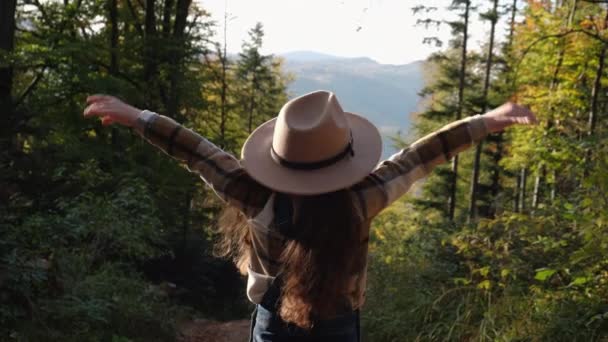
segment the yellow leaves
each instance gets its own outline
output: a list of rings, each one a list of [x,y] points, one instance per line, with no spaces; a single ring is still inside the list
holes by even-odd
[[[32,148],[31,149],[31,145],[27,139],[23,141],[22,147],[22,151],[25,153],[30,153]]]
[[[485,280],[478,284],[477,283],[477,288],[485,290],[490,290],[492,286],[492,282],[489,280]]]
[[[380,241],[384,241],[386,240],[386,236],[383,230],[384,230],[383,228],[379,228],[375,230],[375,234],[378,240]]]
[[[596,227],[601,229],[602,228],[604,227],[606,223],[605,218],[600,216],[601,217],[599,217],[595,219],[595,223]]]
[[[528,3],[528,4],[532,10],[538,11],[539,10],[544,10],[548,8],[548,2],[543,0],[529,0]]]
[[[588,30],[594,28],[595,25],[593,21],[588,18],[585,19],[580,22],[581,29],[582,28]]]
[[[536,270],[536,273],[534,279],[543,282],[551,278],[557,271],[553,269],[547,268],[541,268]]]

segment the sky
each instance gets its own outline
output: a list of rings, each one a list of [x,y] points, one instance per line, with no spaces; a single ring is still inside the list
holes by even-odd
[[[455,18],[454,14],[443,8],[449,1],[441,0],[250,0],[194,0],[211,13],[212,17],[217,23],[217,39],[223,39],[224,12],[228,13],[227,37],[228,51],[235,53],[239,51],[243,40],[247,39],[247,31],[259,21],[264,25],[265,36],[262,52],[276,54],[294,51],[307,50],[345,57],[369,57],[383,64],[404,64],[423,59],[440,48],[421,43],[425,36],[439,36],[447,42],[450,33],[447,25],[442,25],[439,30],[415,25],[417,19],[422,16],[413,16],[411,7],[421,3],[428,6],[437,5],[441,8],[432,16],[439,18]],[[472,24],[471,37],[474,48],[479,46],[489,28],[489,23],[480,21],[477,13],[471,19]]]

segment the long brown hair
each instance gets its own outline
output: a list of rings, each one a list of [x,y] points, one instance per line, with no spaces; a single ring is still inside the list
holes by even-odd
[[[312,196],[299,197],[299,204],[295,211],[294,220],[294,234],[288,239],[280,258],[282,265],[282,275],[281,304],[278,311],[282,319],[303,328],[311,328],[315,319],[326,319],[336,315],[347,302],[346,292],[353,273],[361,267],[360,223],[357,218],[349,192],[343,190],[335,192]],[[245,274],[251,251],[251,239],[246,218],[235,209],[227,206],[219,221],[220,242],[217,246],[220,255],[233,257],[241,272]]]

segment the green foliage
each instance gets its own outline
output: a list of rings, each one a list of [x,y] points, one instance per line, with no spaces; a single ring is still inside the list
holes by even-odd
[[[73,198],[59,198],[56,210],[31,214],[19,224],[6,224],[0,234],[0,258],[1,272],[0,293],[3,310],[0,311],[1,335],[31,340],[56,339],[88,340],[111,333],[143,340],[168,340],[171,336],[171,328],[176,310],[146,282],[134,266],[140,261],[162,255],[164,251],[155,247],[161,239],[160,221],[156,217],[156,209],[152,204],[149,190],[143,181],[135,179],[106,195],[85,192]],[[146,337],[135,333],[140,329],[147,332]]]
[[[210,15],[192,1],[154,1],[156,7],[147,9],[143,2],[127,1],[68,0],[19,2],[15,16],[18,24],[13,51],[1,51],[0,68],[12,67],[14,79],[0,79],[12,85],[11,108],[2,114],[0,129],[0,340],[105,341],[174,341],[176,322],[195,316],[219,319],[243,318],[249,308],[242,279],[229,261],[212,258],[212,228],[221,203],[186,170],[127,130],[118,127],[102,128],[98,121],[82,119],[86,95],[108,92],[140,108],[146,108],[174,118],[234,153],[246,135],[245,110],[237,105],[250,94],[250,83],[238,77],[233,67],[222,77]],[[280,62],[271,56],[260,56],[263,63],[243,69],[257,71],[260,64],[265,68],[257,95],[255,125],[274,115],[285,99],[287,77],[281,74]],[[244,52],[249,53],[263,45],[261,33]],[[220,105],[218,86],[226,83],[225,103]],[[217,133],[219,119],[224,120],[223,135]],[[241,60],[227,60],[225,66],[243,64]],[[227,107],[227,118],[221,117],[220,106]]]
[[[455,230],[436,223],[438,219],[413,212],[406,201],[396,205],[377,220],[370,249],[372,257],[367,307],[364,318],[364,326],[371,340],[386,341],[419,340],[518,340],[530,338],[534,340],[583,341],[594,340],[608,333],[608,323],[605,318],[606,306],[605,297],[608,290],[608,274],[605,270],[606,211],[602,208],[564,202],[534,217],[513,213],[506,214]]]
[[[109,92],[135,104],[175,117],[235,154],[250,130],[276,114],[285,99],[288,76],[281,73],[281,60],[261,53],[264,27],[256,24],[237,59],[230,59],[213,37],[213,26],[204,10],[188,1],[156,2],[156,8],[148,9],[140,2],[118,0],[114,19],[110,0],[20,2],[16,15],[19,25],[14,49],[0,54],[0,68],[13,67],[12,95],[0,128],[0,340],[115,341],[174,340],[176,322],[191,315],[225,319],[243,317],[248,308],[243,292],[243,281],[228,262],[211,258],[212,226],[220,206],[211,192],[203,189],[187,171],[122,129],[105,129],[80,117],[86,94]],[[601,114],[591,126],[591,115],[606,112],[605,72],[599,59],[606,47],[605,7],[588,2],[530,2],[524,13],[525,21],[515,26],[514,36],[501,48],[491,73],[492,83],[487,103],[480,97],[484,55],[468,51],[462,112],[465,117],[512,98],[531,106],[541,120],[542,125],[510,130],[501,140],[493,136],[486,145],[481,165],[485,218],[465,224],[472,155],[461,154],[454,221],[446,220],[447,187],[452,174],[448,165],[438,168],[406,198],[395,204],[375,221],[371,238],[368,299],[364,312],[365,335],[372,341],[604,341],[608,335],[608,274],[605,256],[608,252],[608,163],[607,124]],[[453,120],[459,108],[458,97],[463,21],[449,22],[455,36],[448,49],[429,58],[428,86],[421,92],[426,106],[418,115],[416,136],[422,136]],[[450,2],[462,20],[466,4],[474,10],[480,3],[460,0]],[[532,209],[531,191],[537,183],[538,196]],[[530,173],[527,181],[517,177],[522,169]],[[599,89],[593,81],[599,73]],[[483,17],[494,20],[494,12]]]
[[[240,86],[238,99],[239,107],[245,109],[241,119],[246,125],[243,130],[249,134],[260,124],[276,116],[282,105],[286,100],[286,83],[282,78],[280,71],[281,61],[276,59],[271,55],[261,55],[259,50],[262,48],[262,40],[264,35],[262,23],[257,23],[256,26],[249,31],[249,41],[243,42],[243,51],[239,56],[237,64],[236,77]]]
[[[602,114],[606,109],[605,72],[599,61],[605,43],[605,8],[585,2],[535,2],[524,9],[525,21],[516,25],[513,40],[504,45],[493,69],[494,81],[489,98],[495,105],[510,98],[529,105],[541,120],[541,126],[510,129],[502,138],[503,157],[497,164],[495,141],[491,142],[485,156],[493,162],[482,163],[482,184],[491,180],[486,174],[499,170],[501,186],[496,194],[489,192],[484,201],[494,207],[493,214],[466,224],[464,218],[468,210],[459,196],[456,219],[449,223],[445,210],[445,179],[450,176],[446,166],[438,168],[410,197],[400,201],[376,220],[372,237],[370,280],[364,326],[370,340],[379,341],[604,341],[608,335],[608,275],[606,271],[608,167],[605,120],[599,115],[595,126],[589,125],[595,105]],[[427,133],[448,122],[455,109],[455,59],[437,55],[428,62],[433,66],[427,87],[422,94],[428,103],[418,116],[418,136]],[[461,159],[462,186],[466,187],[470,164],[466,153]],[[464,96],[471,112],[481,105],[473,90]],[[479,76],[478,58],[471,54],[471,81]],[[528,171],[528,179],[517,178],[523,168]],[[599,89],[594,82],[596,75],[600,75]],[[470,81],[474,90],[476,82]]]

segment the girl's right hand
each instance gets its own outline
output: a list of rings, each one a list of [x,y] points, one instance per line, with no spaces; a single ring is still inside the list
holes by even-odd
[[[93,95],[88,97],[87,98],[87,106],[84,111],[84,117],[91,117],[95,116],[100,117],[103,125],[105,126],[116,123],[129,127],[133,126],[135,121],[141,112],[141,110],[123,102],[116,97],[104,95]]]
[[[531,111],[526,107],[512,102],[508,102],[486,113],[482,116],[485,124],[490,133],[494,133],[499,132],[512,125],[517,124],[537,124],[538,120],[532,111]]]

